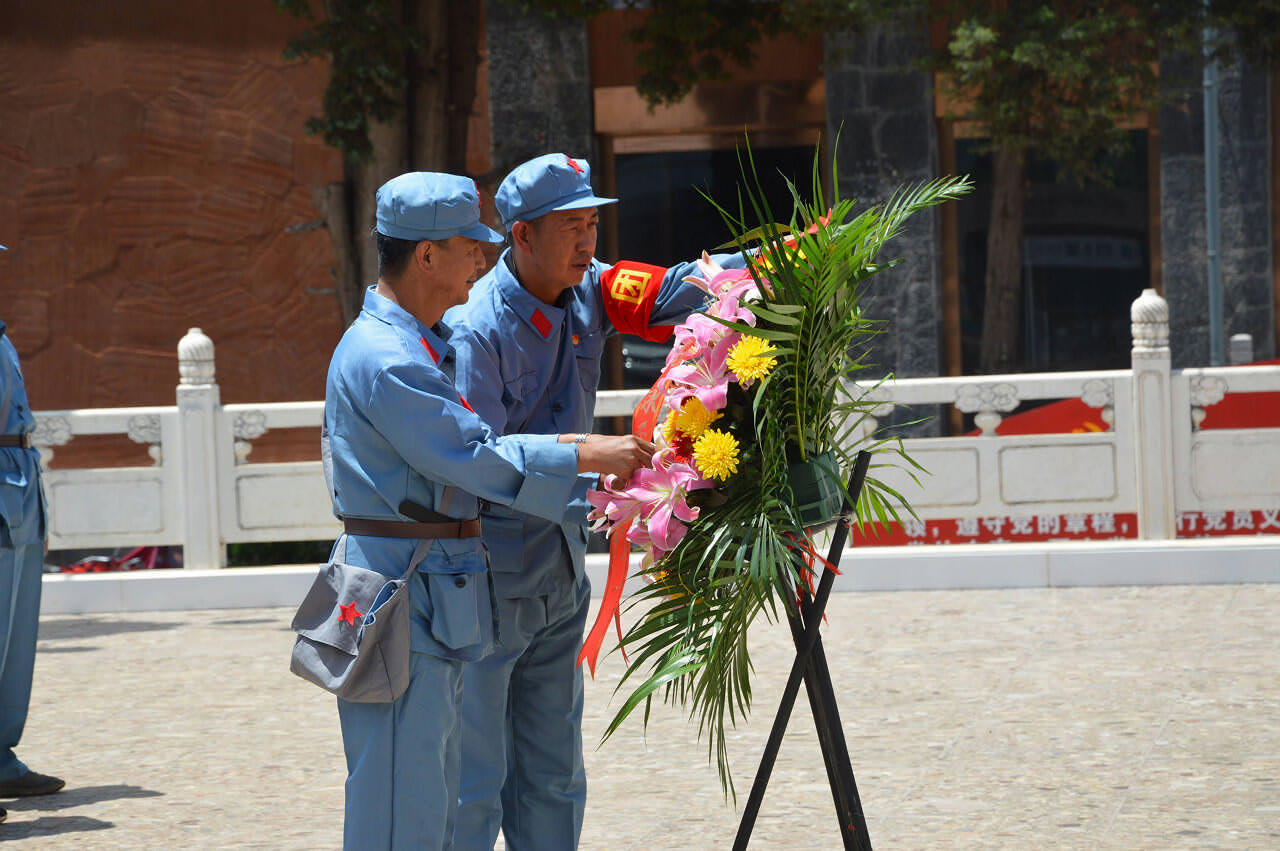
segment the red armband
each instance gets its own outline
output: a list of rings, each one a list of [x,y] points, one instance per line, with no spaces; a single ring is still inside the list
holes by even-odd
[[[672,334],[674,326],[651,326],[649,321],[667,268],[630,261],[620,261],[601,275],[601,289],[606,312],[614,327],[621,333],[635,335],[649,341],[660,342],[667,340]]]

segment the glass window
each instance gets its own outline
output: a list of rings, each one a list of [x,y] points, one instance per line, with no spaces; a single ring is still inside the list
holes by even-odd
[[[698,190],[706,193],[725,209],[737,214],[741,169],[738,150],[704,150],[618,155],[616,159],[619,258],[665,265],[696,259],[704,250],[712,253],[730,238],[730,232],[717,211]],[[813,146],[753,148],[752,153],[773,220],[788,223],[794,204],[783,176],[792,181],[804,198],[812,193]],[[650,343],[627,335],[622,340],[624,387],[647,388],[658,377],[670,345]],[[754,214],[748,207],[746,221],[757,224]]]

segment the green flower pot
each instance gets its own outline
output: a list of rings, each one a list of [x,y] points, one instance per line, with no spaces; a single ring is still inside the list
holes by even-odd
[[[789,478],[799,518],[806,528],[821,525],[834,520],[841,512],[845,494],[840,472],[838,459],[834,453],[829,451],[813,457],[808,461],[789,464]]]

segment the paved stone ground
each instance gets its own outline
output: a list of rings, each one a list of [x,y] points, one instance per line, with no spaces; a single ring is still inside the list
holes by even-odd
[[[1237,585],[836,594],[823,635],[872,839],[877,849],[1280,848],[1280,586]],[[43,622],[31,719],[20,753],[36,769],[66,776],[69,788],[57,796],[10,801],[0,840],[20,840],[22,847],[104,849],[323,849],[339,847],[344,772],[335,710],[327,695],[287,673],[290,610],[260,609],[49,617]],[[587,758],[591,789],[582,848],[594,850],[729,848],[738,822],[694,733],[679,713],[659,708],[643,736],[638,718]],[[824,772],[802,693],[751,844],[752,848],[839,849]],[[753,634],[757,711],[731,742],[742,806],[792,657],[786,627],[765,624]],[[587,737],[593,745],[611,715],[621,663],[614,655],[588,687]]]

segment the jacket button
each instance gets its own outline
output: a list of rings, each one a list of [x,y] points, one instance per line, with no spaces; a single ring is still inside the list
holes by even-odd
[[[455,576],[455,587],[460,588],[465,588],[467,583],[466,577],[462,576]]]

